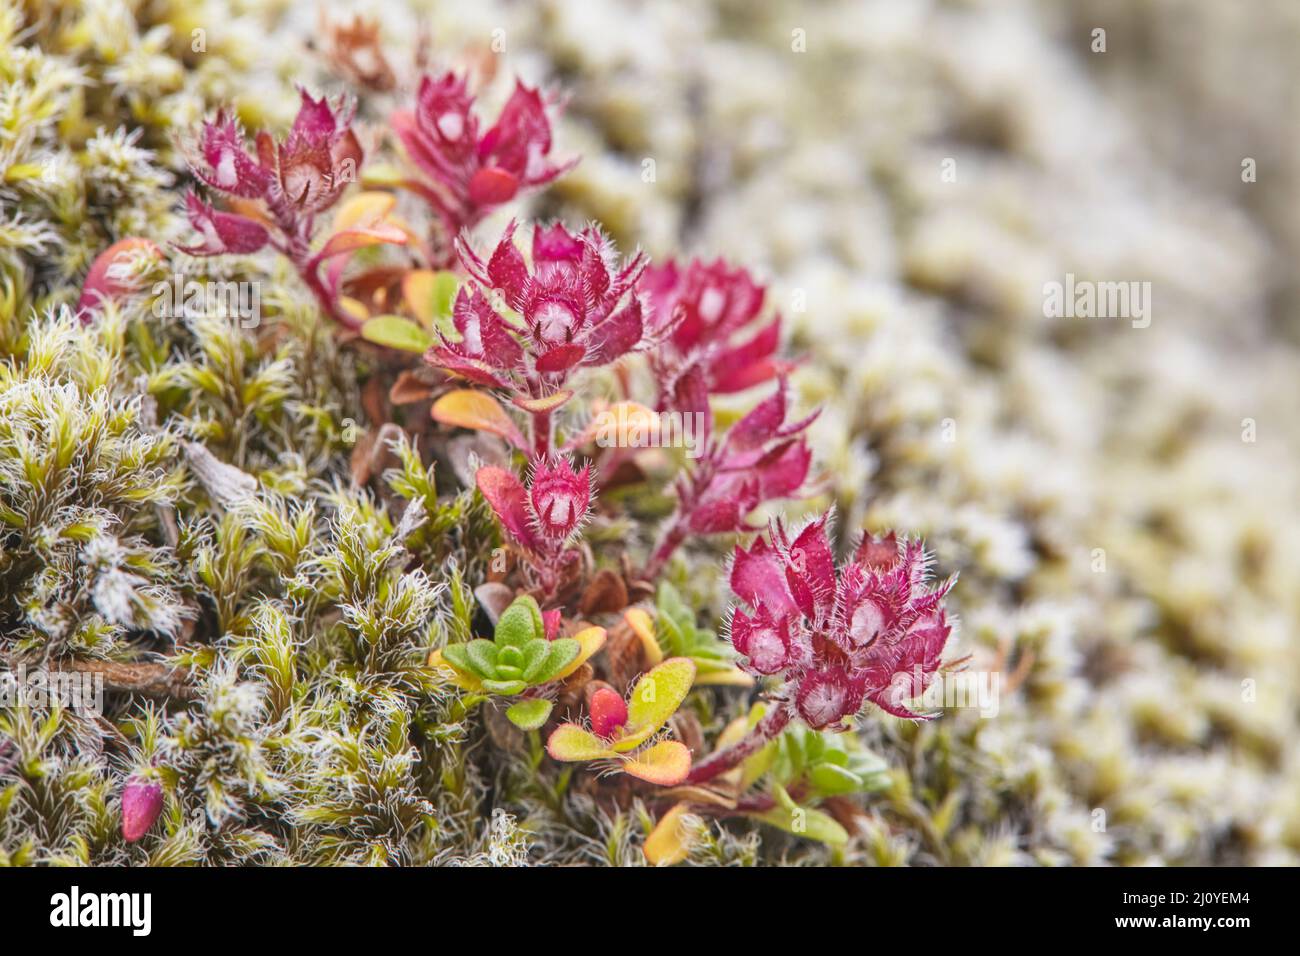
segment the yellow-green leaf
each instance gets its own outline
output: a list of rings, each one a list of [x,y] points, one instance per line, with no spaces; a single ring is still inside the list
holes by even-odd
[[[410,352],[421,353],[427,350],[432,343],[432,338],[428,332],[415,322],[396,315],[382,315],[366,321],[361,330],[362,337],[370,342],[387,347]]]
[[[647,611],[641,608],[629,608],[624,613],[624,619],[641,642],[644,657],[653,666],[663,661],[663,651],[655,635],[653,619]]]
[[[547,747],[548,754],[554,759],[560,761],[589,761],[616,756],[607,743],[583,728],[574,724],[562,724],[553,732],[548,740]]]
[[[697,677],[695,683],[701,686],[725,686],[748,687],[753,686],[755,678],[736,667],[732,666],[722,670],[702,671]]]
[[[564,668],[557,673],[553,680],[562,680],[572,675],[582,664],[602,647],[606,639],[606,629],[594,625],[574,634],[573,639],[579,642],[580,648],[577,657]]]
[[[660,742],[633,755],[624,763],[622,769],[629,774],[643,780],[662,786],[673,786],[685,780],[691,768],[691,758],[689,749],[681,742],[669,740]]]
[[[678,708],[691,688],[696,672],[695,664],[687,658],[670,658],[640,677],[633,689],[628,707],[627,731],[614,745],[615,749],[624,752],[634,749],[660,729]]]
[[[780,806],[755,817],[765,822],[793,834],[836,846],[848,843],[849,835],[845,829],[830,816],[816,809],[796,807],[792,810]]]
[[[444,658],[441,650],[436,649],[429,654],[428,664],[460,688],[468,691],[477,692],[483,690],[481,681],[477,676],[459,670]]]
[[[553,708],[552,702],[544,699],[535,698],[518,702],[507,709],[506,714],[508,719],[522,730],[528,731],[538,729],[546,722]]]
[[[525,448],[527,443],[520,431],[499,403],[489,394],[477,390],[462,389],[446,393],[434,403],[431,412],[433,419],[444,424],[490,432],[508,440],[521,449]]]
[[[452,303],[460,281],[453,271],[412,270],[404,277],[402,283],[403,297],[408,307],[420,322],[427,327],[436,328],[448,339],[455,341],[461,339],[451,321]]]
[[[698,818],[689,814],[689,803],[680,802],[667,812],[657,823],[643,845],[643,851],[648,862],[653,866],[670,866],[685,860],[698,837],[700,826]]]
[[[334,217],[332,230],[337,233],[358,228],[368,228],[380,223],[394,210],[397,198],[391,193],[379,191],[363,191],[342,202]]]

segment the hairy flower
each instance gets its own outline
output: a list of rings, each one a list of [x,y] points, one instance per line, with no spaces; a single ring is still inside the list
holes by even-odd
[[[800,420],[789,421],[789,385],[783,375],[775,392],[733,425],[721,439],[708,437],[705,452],[691,473],[680,476],[676,483],[678,502],[674,516],[662,532],[647,571],[653,575],[689,534],[711,534],[757,530],[747,520],[748,515],[765,502],[795,495],[806,482],[813,458],[803,433],[818,415],[818,411]]]
[[[428,353],[426,360],[486,384],[522,383],[544,381],[557,385],[576,367],[608,364],[637,347],[643,338],[642,303],[634,288],[646,262],[639,253],[619,269],[612,243],[595,225],[573,235],[561,224],[533,229],[531,270],[513,239],[517,224],[512,221],[487,263],[463,243],[460,247],[462,262],[480,288],[459,294],[453,314],[460,342],[443,342]],[[520,315],[525,329],[520,348],[509,346],[504,339],[513,335],[507,322],[490,303],[491,290],[499,290],[504,305]]]
[[[551,554],[561,549],[585,519],[590,504],[592,479],[590,464],[578,472],[564,455],[533,461],[527,488],[511,471],[491,466],[479,469],[476,477],[477,485],[506,529],[523,547],[540,554]]]
[[[706,411],[707,395],[736,392],[757,385],[789,369],[789,365],[774,358],[780,343],[780,316],[753,330],[763,311],[766,290],[744,268],[733,268],[720,258],[709,264],[695,258],[682,268],[674,259],[647,269],[640,285],[649,299],[648,322],[652,335],[664,344],[651,355],[660,388],[659,407],[688,411]]]
[[[540,92],[518,83],[494,125],[483,134],[465,78],[449,72],[437,77],[422,77],[413,111],[397,111],[390,120],[412,163],[427,180],[415,187],[437,210],[450,237],[477,222],[492,209],[514,198],[520,190],[546,184],[577,164],[575,160],[556,165],[548,159],[552,143],[551,121]]]
[[[941,602],[955,581],[927,587],[928,563],[921,542],[864,536],[851,561],[837,571],[827,534],[829,514],[810,523],[792,540],[781,522],[772,523],[767,541],[760,537],[748,550],[737,547],[730,578],[732,589],[750,609],[734,609],[729,634],[735,649],[746,658],[742,666],[755,674],[783,677],[797,713],[808,726],[821,729],[854,715],[868,699],[895,717],[922,718],[904,705],[931,684],[951,629]]]
[[[180,248],[191,255],[250,254],[269,245],[290,259],[319,302],[335,320],[356,328],[361,323],[341,308],[341,269],[330,267],[322,277],[321,265],[363,247],[380,243],[401,244],[407,240],[404,232],[384,223],[355,223],[331,236],[319,251],[312,249],[317,215],[336,204],[349,183],[356,181],[364,153],[351,126],[354,106],[346,101],[331,105],[326,98],[314,99],[302,89],[300,108],[288,134],[279,142],[264,130],[255,137],[255,156],[246,149],[243,133],[235,119],[222,112],[203,126],[191,168],[197,179],[230,198],[235,211],[219,211],[192,193],[185,198],[189,222],[200,234],[201,242]]]

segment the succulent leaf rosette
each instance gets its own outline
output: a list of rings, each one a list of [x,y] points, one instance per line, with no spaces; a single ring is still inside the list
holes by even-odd
[[[604,628],[589,627],[572,637],[556,637],[549,633],[546,618],[534,598],[521,595],[499,617],[492,640],[479,638],[460,644],[450,644],[435,653],[432,664],[451,669],[453,681],[466,690],[507,697],[518,696],[569,676],[600,648],[606,638]],[[551,713],[553,703],[545,698],[530,697],[511,706],[506,714],[520,729],[533,730],[543,725]]]

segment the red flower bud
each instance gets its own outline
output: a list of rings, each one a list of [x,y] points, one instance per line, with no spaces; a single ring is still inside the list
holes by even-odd
[[[142,838],[160,815],[163,804],[163,792],[161,786],[156,782],[131,778],[127,782],[122,795],[122,835],[127,842],[135,842]]]
[[[628,721],[628,707],[623,698],[616,692],[608,688],[600,688],[593,695],[590,702],[590,712],[592,731],[596,736],[607,739],[613,736]]]

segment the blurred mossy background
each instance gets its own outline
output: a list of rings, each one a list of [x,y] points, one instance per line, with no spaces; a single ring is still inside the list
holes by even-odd
[[[110,692],[103,720],[0,709],[0,858],[12,862],[638,862],[643,818],[539,781],[527,748],[483,761],[484,727],[420,666],[428,646],[468,623],[451,594],[479,572],[493,533],[482,505],[408,451],[383,491],[350,485],[351,429],[368,429],[364,362],[335,344],[310,299],[272,259],[183,263],[188,276],[218,270],[264,282],[264,325],[251,331],[208,317],[162,323],[134,302],[86,328],[65,315],[95,254],[121,236],[181,237],[182,146],[201,116],[232,103],[247,127],[284,125],[296,106],[295,82],[334,93],[349,82],[329,53],[329,27],[352,9],[378,20],[385,55],[406,81],[423,35],[430,66],[477,69],[499,93],[516,73],[569,94],[556,150],[583,163],[534,201],[534,215],[600,220],[627,249],[722,256],[760,271],[792,328],[802,402],[826,406],[812,439],[825,484],[795,511],[837,505],[841,530],[897,528],[924,535],[944,573],[959,571],[957,650],[1006,681],[996,718],[961,709],[919,726],[872,713],[859,722],[862,741],[890,766],[890,786],[864,799],[857,835],[844,853],[747,825],[717,831],[696,862],[1255,864],[1300,861],[1300,467],[1300,285],[1300,7],[1284,0],[745,2],[379,2],[338,5],[170,0],[0,1],[0,643],[6,658],[185,663],[197,677],[187,701]],[[1152,283],[1152,322],[1043,317],[1043,285],[1077,278]],[[160,836],[128,847],[116,832],[116,799],[130,773],[157,774],[169,791]],[[685,595],[712,628],[726,607],[720,560],[698,553],[678,571]],[[402,84],[361,100],[371,162],[395,162],[382,117],[411,94]],[[393,539],[399,504],[419,500],[431,518],[412,555]]]

